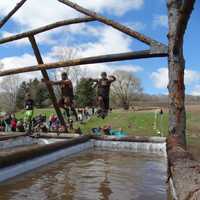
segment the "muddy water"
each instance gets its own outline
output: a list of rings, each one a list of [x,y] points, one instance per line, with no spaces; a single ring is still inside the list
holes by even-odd
[[[113,152],[91,150],[72,157],[61,160],[56,163],[51,164],[37,170],[33,171],[4,183],[0,184],[0,200],[167,200],[165,183],[166,179],[166,164],[164,159],[155,155]]]

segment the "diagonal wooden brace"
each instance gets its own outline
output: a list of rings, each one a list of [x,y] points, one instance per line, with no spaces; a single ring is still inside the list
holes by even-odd
[[[56,97],[54,93],[53,87],[49,84],[46,82],[49,81],[49,77],[47,71],[45,69],[41,69],[41,71],[46,83],[47,83],[46,85],[49,92],[49,96],[52,101],[53,104],[58,117],[61,123],[65,128],[66,133],[67,131],[67,126],[66,126],[64,118],[63,118],[61,110],[59,108]],[[38,46],[34,37],[35,36],[29,36],[29,40],[32,46],[35,56],[37,60],[38,64],[44,64],[43,61],[42,57],[39,50]]]
[[[0,21],[0,28],[2,28],[7,21],[14,15],[17,11],[27,0],[21,0],[7,15],[1,20]]]
[[[15,41],[21,39],[26,38],[30,36],[45,32],[56,28],[64,26],[69,25],[80,23],[87,22],[95,21],[96,20],[90,17],[83,17],[81,18],[77,18],[65,20],[60,21],[50,24],[25,32],[21,33],[11,36],[0,39],[0,44],[3,44],[9,42]]]

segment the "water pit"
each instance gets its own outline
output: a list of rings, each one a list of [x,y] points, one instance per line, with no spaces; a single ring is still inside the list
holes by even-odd
[[[102,199],[139,199],[158,199],[167,200],[165,180],[167,175],[166,148],[165,138],[150,138],[130,137],[118,139],[110,137],[99,137],[83,136],[76,138],[63,138],[59,139],[47,138],[24,138],[26,136],[22,136],[15,138],[8,138],[13,141],[12,151],[1,149],[0,158],[0,200],[37,199]],[[24,142],[24,146],[22,149],[19,145]],[[29,172],[25,174],[22,173]]]
[[[167,199],[166,190],[166,160],[163,156],[156,154],[125,152],[115,152],[95,149],[86,150],[69,158],[65,158],[55,163],[48,165],[19,177],[10,180],[0,184],[0,200],[18,200],[39,199],[43,200],[66,199],[85,199],[89,200],[100,199],[104,200],[109,199],[125,199],[142,200],[146,199],[151,200],[163,200]]]

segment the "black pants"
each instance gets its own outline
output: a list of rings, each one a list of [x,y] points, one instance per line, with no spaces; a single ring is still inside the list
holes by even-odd
[[[101,108],[101,109],[105,110],[109,110],[109,97],[107,96],[101,96],[99,95],[98,99],[99,97],[98,101],[99,99],[99,105]]]
[[[78,119],[77,112],[76,112],[73,101],[73,97],[62,97],[64,98],[60,99],[59,103],[60,107],[62,107],[66,112],[68,119],[70,116],[69,110],[70,108],[72,112],[76,119],[77,121]]]

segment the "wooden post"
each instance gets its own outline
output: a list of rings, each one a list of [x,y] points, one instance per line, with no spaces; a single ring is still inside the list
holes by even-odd
[[[7,14],[9,15],[7,15],[1,20],[0,21],[0,28],[4,27],[3,26],[15,13],[27,0],[22,0]]]
[[[168,0],[168,8],[169,30],[168,38],[169,40],[169,47],[168,51],[169,57],[168,61],[169,73],[169,82],[168,86],[169,94],[169,134],[176,137],[180,144],[181,145],[186,148],[186,135],[185,131],[186,127],[186,123],[185,100],[185,95],[184,76],[185,62],[183,54],[183,47],[184,35],[190,15],[192,11],[195,0],[186,1],[174,0]],[[185,7],[185,10],[181,9]],[[184,5],[187,4],[187,6]]]
[[[53,87],[50,84],[46,83],[47,88],[49,92],[50,99],[51,99],[53,104],[58,117],[61,123],[65,128],[66,133],[67,131],[67,126],[66,126],[64,118],[63,118],[61,110],[59,108],[56,97],[54,93]],[[35,56],[37,60],[38,64],[44,64],[43,61],[43,60],[38,47],[35,39],[34,36],[29,36],[29,40],[32,46]],[[49,77],[47,71],[45,69],[41,69],[41,74],[42,72],[43,78],[45,79],[45,83],[47,81],[49,81]]]

